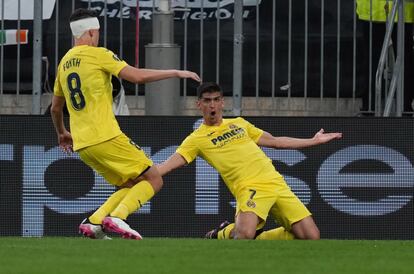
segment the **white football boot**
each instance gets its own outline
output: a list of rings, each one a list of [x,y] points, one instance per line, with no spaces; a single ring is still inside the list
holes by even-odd
[[[90,223],[88,219],[89,218],[85,218],[79,226],[79,233],[85,236],[86,237],[93,239],[111,240],[111,238],[107,236],[103,230],[103,226]]]
[[[142,236],[136,231],[131,228],[125,221],[119,218],[113,217],[105,217],[103,221],[103,226],[105,230],[106,231],[110,232],[114,232],[121,235],[123,237],[121,238],[130,239],[141,240]]]

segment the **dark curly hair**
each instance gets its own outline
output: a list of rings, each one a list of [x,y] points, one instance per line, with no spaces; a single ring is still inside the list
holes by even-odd
[[[82,19],[89,18],[98,17],[98,13],[96,10],[92,10],[81,8],[79,8],[74,11],[70,17],[69,21],[71,22],[76,21]]]
[[[197,95],[199,99],[201,98],[204,93],[219,92],[222,96],[223,94],[221,87],[216,83],[214,82],[204,82],[206,83],[202,83],[197,89]]]

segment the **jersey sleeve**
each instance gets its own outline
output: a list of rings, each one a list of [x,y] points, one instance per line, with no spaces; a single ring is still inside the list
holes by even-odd
[[[182,156],[187,162],[188,164],[192,162],[198,155],[199,151],[198,147],[194,141],[194,139],[191,134],[190,136],[187,137],[177,149],[176,152]]]
[[[98,59],[100,64],[103,68],[106,71],[118,77],[119,72],[125,67],[128,65],[125,61],[121,60],[116,54],[109,50],[105,48],[100,48]]]
[[[252,140],[256,143],[257,143],[261,136],[262,136],[264,132],[263,130],[258,128],[249,122],[244,119],[243,118],[247,132],[247,133]]]
[[[62,87],[59,80],[60,76],[60,65],[59,63],[58,69],[55,80],[54,87],[53,92],[54,90],[54,95],[59,96],[64,96]]]

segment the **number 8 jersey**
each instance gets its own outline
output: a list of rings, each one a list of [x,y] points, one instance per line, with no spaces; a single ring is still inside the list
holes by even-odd
[[[111,51],[105,48],[82,45],[74,47],[67,52],[59,64],[56,78],[54,86],[54,94],[57,96],[64,96],[70,116],[70,130],[72,135],[75,151],[85,147],[100,143],[122,134],[112,109],[112,86],[111,81],[112,75],[117,76],[122,69],[127,66],[126,62],[122,61]]]

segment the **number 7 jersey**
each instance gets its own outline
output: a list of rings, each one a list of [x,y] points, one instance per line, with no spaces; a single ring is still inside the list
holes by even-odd
[[[54,87],[54,94],[57,96],[64,96],[70,116],[70,130],[72,135],[75,151],[85,147],[97,144],[113,138],[121,134],[121,131],[112,109],[112,85],[111,81],[112,75],[117,76],[122,69],[127,66],[126,62],[122,61],[111,51],[102,47],[95,47],[84,45],[74,47],[67,52],[59,64]]]
[[[235,197],[239,194],[241,190],[247,187],[255,187],[253,188],[268,186],[272,187],[276,183],[284,183],[282,176],[276,171],[271,161],[257,144],[258,141],[264,132],[241,117],[229,119],[223,119],[222,123],[218,126],[209,126],[203,124],[185,139],[176,151],[179,154],[185,159],[187,163],[191,163],[198,155],[205,160],[219,172],[225,183],[231,192]]]

